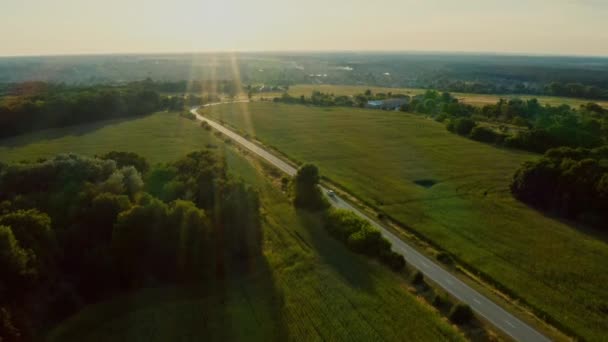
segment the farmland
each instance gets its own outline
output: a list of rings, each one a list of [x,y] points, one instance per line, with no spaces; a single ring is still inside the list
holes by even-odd
[[[507,99],[515,97],[525,99],[537,98],[541,104],[556,106],[567,104],[574,108],[578,107],[589,102],[596,102],[605,108],[608,108],[608,101],[595,101],[563,97],[542,96],[522,95],[502,95],[480,94],[463,93],[453,92],[453,96],[461,100],[466,103],[477,106],[481,106],[489,104],[494,104],[501,98]],[[379,87],[359,86],[337,85],[294,85],[289,88],[289,92],[292,96],[309,95],[314,91],[320,91],[326,93],[332,93],[336,95],[354,95],[364,93],[366,89],[371,89],[375,93],[381,92],[385,93],[392,92],[394,95],[398,93],[412,96],[426,92],[426,89],[414,88],[393,88]],[[274,94],[278,96],[281,94]]]
[[[108,301],[90,306],[50,331],[49,339],[54,341],[87,340],[199,340],[203,337],[213,340],[373,340],[402,340],[406,335],[409,339],[422,341],[461,340],[462,336],[432,309],[423,304],[408,292],[408,286],[404,279],[376,263],[354,254],[326,235],[316,216],[296,212],[285,194],[276,187],[262,167],[254,161],[245,158],[212,134],[202,129],[197,122],[181,118],[174,113],[157,113],[150,116],[127,120],[111,121],[28,134],[0,142],[0,161],[7,162],[48,157],[61,152],[72,152],[91,155],[117,150],[137,152],[155,163],[172,161],[189,152],[212,144],[225,155],[230,171],[259,189],[262,199],[264,242],[263,255],[249,274],[230,273],[222,283],[196,284],[186,288],[152,288],[115,297]]]
[[[563,326],[590,340],[600,339],[608,327],[603,313],[608,297],[604,284],[608,281],[605,263],[608,253],[605,235],[553,219],[518,202],[509,194],[508,186],[513,173],[522,162],[538,158],[532,154],[496,148],[450,134],[443,125],[423,117],[409,114],[340,108],[322,108],[262,103],[223,105],[204,110],[204,114],[224,122],[276,149],[298,162],[310,162],[319,166],[323,175],[336,182],[357,197],[376,207],[493,279],[539,310],[548,314]]]

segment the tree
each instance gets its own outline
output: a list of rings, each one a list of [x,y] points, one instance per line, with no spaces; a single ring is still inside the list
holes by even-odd
[[[453,323],[461,325],[469,322],[473,319],[474,315],[472,309],[467,304],[458,303],[453,306],[449,314],[449,318]]]
[[[36,268],[45,272],[50,272],[54,265],[56,256],[58,252],[58,247],[54,232],[51,228],[51,218],[46,214],[42,213],[35,209],[21,210],[0,216],[0,225],[10,227],[16,239],[21,247],[27,250],[31,250],[36,257]]]
[[[470,134],[471,139],[478,141],[489,143],[496,143],[500,142],[500,141],[503,136],[491,129],[487,127],[479,126],[475,126],[472,130]]]
[[[470,134],[472,130],[476,125],[475,121],[471,119],[467,118],[460,118],[455,120],[454,121],[454,132],[460,135],[466,136]]]
[[[8,294],[3,291],[7,288],[9,292],[23,286],[23,279],[36,273],[36,270],[32,267],[35,257],[31,251],[29,252],[22,248],[9,226],[0,225],[0,267],[3,275],[0,281],[0,293],[5,299]]]
[[[101,156],[100,158],[106,160],[114,160],[116,163],[119,169],[129,166],[135,167],[139,173],[144,174],[149,170],[149,164],[145,158],[135,153],[131,152],[127,152],[111,151]]]
[[[294,204],[298,207],[313,210],[320,210],[325,208],[327,204],[320,191],[318,184],[320,179],[318,169],[317,167],[311,164],[306,164],[299,169],[295,178],[295,195]]]

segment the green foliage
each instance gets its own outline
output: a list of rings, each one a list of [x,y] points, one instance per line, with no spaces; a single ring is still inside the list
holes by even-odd
[[[185,118],[191,120],[196,120],[196,115],[193,114],[189,111],[183,111],[179,113],[179,115],[180,117]]]
[[[442,308],[448,304],[449,304],[449,300],[443,296],[439,294],[435,294],[432,301],[432,305],[437,308]]]
[[[311,164],[306,164],[299,169],[294,181],[294,188],[295,192],[294,201],[294,206],[314,211],[325,209],[328,205],[322,195],[318,185],[320,179],[318,169],[317,167]]]
[[[33,268],[35,260],[35,256],[31,250],[23,249],[15,237],[10,227],[2,225],[0,225],[0,264],[3,274],[2,280],[0,280],[0,294],[7,296],[20,287],[24,285],[23,279],[36,273],[36,268]]]
[[[368,225],[349,236],[347,242],[347,246],[357,253],[365,254],[371,256],[379,256],[383,250],[390,250],[390,243],[384,238],[382,236],[380,231]]]
[[[402,270],[406,267],[406,262],[403,256],[391,250],[385,250],[380,251],[380,260],[394,271],[397,272]]]
[[[147,179],[154,183],[149,188],[158,191],[169,203],[141,192],[146,187],[137,169],[132,165],[145,166],[148,162],[133,154],[113,153],[104,156],[111,159],[89,158],[76,155],[62,155],[40,162],[9,165],[0,172],[0,245],[0,261],[11,284],[0,283],[0,293],[6,289],[14,292],[16,300],[8,302],[0,297],[0,307],[5,306],[14,314],[17,304],[36,299],[40,296],[51,296],[53,303],[39,302],[40,307],[61,316],[77,306],[76,301],[94,301],[125,288],[134,289],[153,284],[203,280],[214,275],[214,271],[235,265],[247,265],[261,254],[262,238],[260,222],[260,203],[255,190],[228,176],[224,162],[208,150],[192,153],[174,163],[149,171]],[[17,324],[20,331],[30,325],[31,308],[26,307]],[[14,290],[29,284],[28,292]],[[38,282],[27,282],[35,276]],[[181,186],[172,189],[173,183]]]
[[[394,220],[400,222],[480,272],[489,280],[507,288],[516,297],[589,339],[598,339],[603,334],[604,315],[595,303],[608,301],[608,292],[603,284],[608,281],[603,260],[608,259],[608,247],[594,238],[581,238],[581,231],[572,224],[525,205],[515,199],[509,190],[514,171],[526,161],[538,159],[538,155],[507,149],[499,149],[448,133],[442,125],[421,116],[398,112],[384,112],[380,121],[377,111],[337,108],[329,112],[321,108],[271,104],[258,102],[247,105],[250,121],[239,112],[239,105],[222,105],[209,109],[209,118],[222,118],[229,124],[245,131],[297,160],[314,160],[326,176],[367,203],[373,203]],[[429,178],[437,179],[439,184],[428,189],[422,188],[414,181]],[[391,144],[384,143],[388,136]]]
[[[129,166],[135,167],[140,174],[146,174],[149,169],[149,164],[145,158],[135,153],[131,152],[125,152],[111,151],[101,156],[100,158],[106,160],[114,160],[116,163],[119,169]]]
[[[608,206],[605,199],[606,181],[608,174],[608,168],[603,162],[607,148],[591,150],[564,148],[549,150],[542,159],[534,162],[526,162],[515,174],[511,186],[511,190],[515,197],[534,206],[557,213],[562,216],[585,221],[603,228],[608,220]]]
[[[158,93],[140,84],[132,84],[120,87],[102,86],[81,87],[75,86],[55,86],[43,84],[35,94],[20,93],[8,103],[0,101],[0,117],[2,118],[0,126],[0,137],[6,137],[33,130],[46,128],[61,127],[87,122],[134,116],[152,113],[160,108],[160,97]]]
[[[418,271],[416,271],[412,278],[412,283],[418,285],[424,285],[425,283],[424,276],[422,272]]]
[[[377,258],[393,270],[398,271],[402,270],[405,266],[405,261],[403,256],[392,251],[390,242],[383,237],[380,231],[372,227],[368,221],[362,219],[351,211],[332,209],[325,214],[325,228],[331,236],[346,244],[352,251],[372,257]]]
[[[472,309],[466,304],[459,303],[454,305],[450,311],[449,316],[450,321],[456,324],[461,325],[468,323],[473,319],[474,315]]]
[[[35,259],[33,260],[35,268],[48,273],[54,265],[58,252],[58,248],[54,232],[51,228],[51,220],[49,216],[34,209],[28,210],[20,210],[0,216],[0,226],[5,226],[10,227],[14,235],[20,246],[26,250],[31,252]]]
[[[503,134],[498,133],[492,129],[482,126],[477,126],[472,129],[470,134],[470,138],[477,141],[494,144],[500,144],[504,138]]]
[[[452,131],[457,134],[465,136],[468,136],[476,125],[475,121],[471,119],[467,118],[458,118],[454,120],[447,126],[448,130]]]

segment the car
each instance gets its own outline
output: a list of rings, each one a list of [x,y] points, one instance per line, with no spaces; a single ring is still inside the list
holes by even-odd
[[[335,197],[336,195],[336,193],[332,190],[327,190],[327,195],[330,197]]]

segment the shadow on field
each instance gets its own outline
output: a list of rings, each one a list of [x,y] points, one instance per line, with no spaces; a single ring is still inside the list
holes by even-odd
[[[14,137],[10,137],[0,140],[0,146],[14,148],[19,147],[46,140],[58,139],[67,136],[81,136],[109,126],[117,125],[122,123],[139,119],[146,116],[133,116],[133,117],[109,120],[102,121],[91,123],[74,125],[70,126],[46,129],[21,134]]]
[[[340,242],[330,237],[324,229],[320,220],[319,214],[311,213],[304,210],[296,210],[299,221],[309,230],[312,244],[317,251],[323,262],[327,264],[331,267],[346,281],[352,286],[369,292],[373,290],[373,283],[369,273],[374,272],[368,264],[360,260],[361,257],[351,252]]]

